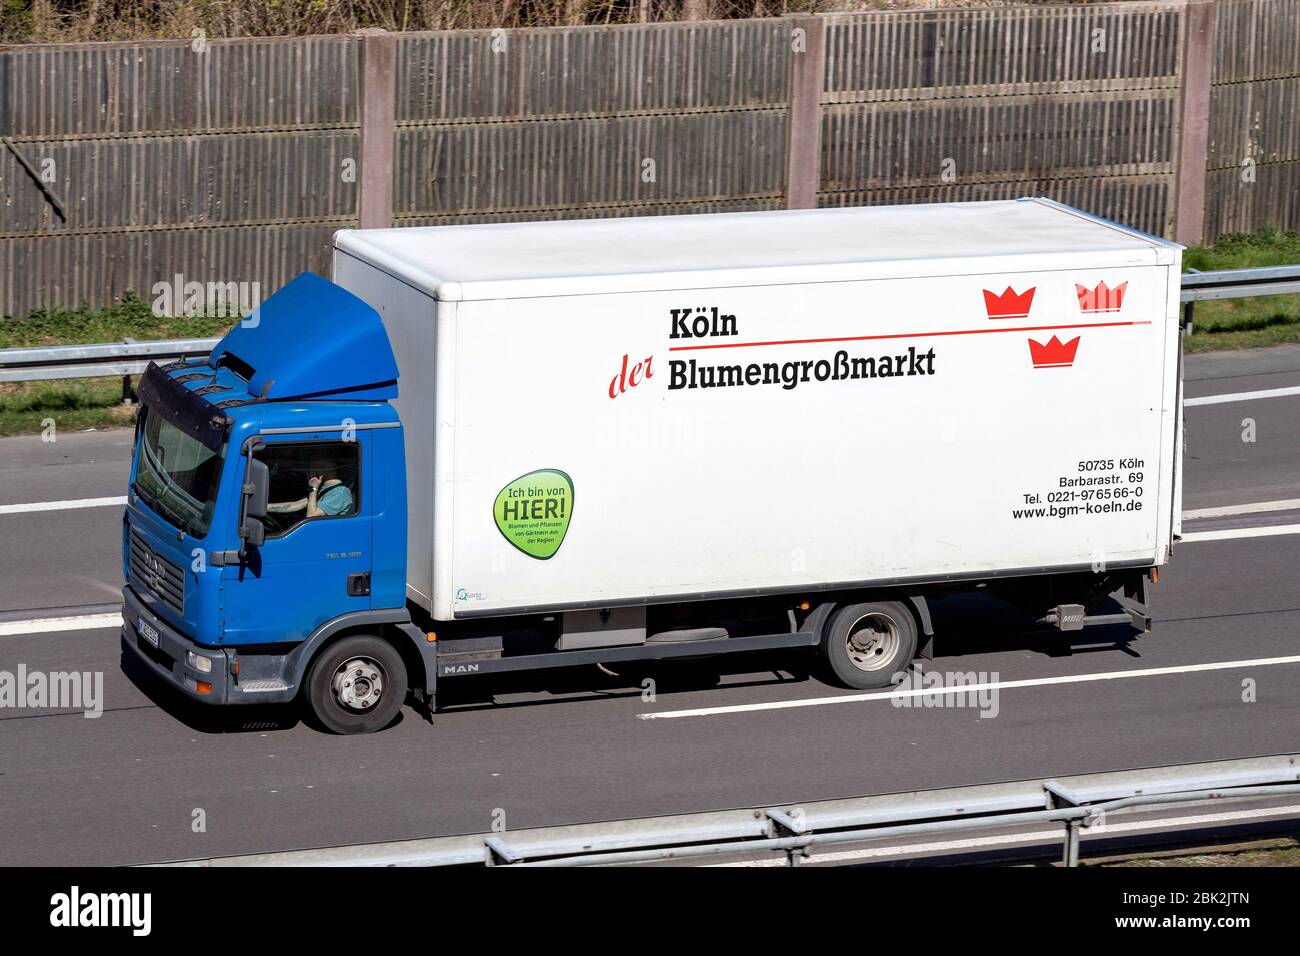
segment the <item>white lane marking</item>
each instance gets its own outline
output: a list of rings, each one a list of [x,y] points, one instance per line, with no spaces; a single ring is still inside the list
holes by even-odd
[[[986,690],[1082,683],[1144,677],[1148,677],[1300,663],[1300,655],[1128,670],[972,684],[939,688],[921,688],[827,697],[638,714],[637,718],[645,720],[721,715],[756,711],[775,710],[880,700],[913,698],[925,695],[941,695],[966,694]]]
[[[839,862],[847,860],[896,857],[914,854],[995,847],[1020,843],[1061,842],[1062,832],[1060,827],[1050,830],[998,835],[957,840],[881,847],[825,853],[813,849],[809,863]],[[1082,830],[1082,836],[1103,836],[1148,830],[1168,830],[1179,825],[1201,825],[1300,815],[1300,804],[1233,812],[1214,813],[1107,824]],[[710,864],[716,868],[786,866],[786,861],[782,858]]]
[[[120,613],[104,613],[18,621],[0,622],[0,636],[15,636],[33,634],[111,628],[120,628],[124,622]]]
[[[124,506],[127,500],[124,495],[114,497],[107,497],[0,505],[0,514],[25,513],[103,507]]]
[[[1182,516],[1184,520],[1192,520],[1289,510],[1300,510],[1300,498],[1262,502],[1189,510],[1184,510]]]
[[[1184,399],[1184,407],[1198,406],[1237,402],[1251,400],[1300,395],[1300,386],[1232,393]]]
[[[1300,523],[1294,524],[1195,532],[1184,532],[1181,539],[1184,542],[1190,542],[1260,537],[1294,534],[1300,534]]]

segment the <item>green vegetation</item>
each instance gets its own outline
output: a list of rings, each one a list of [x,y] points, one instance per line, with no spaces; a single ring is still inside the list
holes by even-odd
[[[1196,303],[1193,315],[1193,335],[1184,340],[1185,352],[1192,352],[1259,347],[1300,341],[1300,294],[1203,302]],[[1233,235],[1224,237],[1212,247],[1190,247],[1184,254],[1184,269],[1206,271],[1292,264],[1300,264],[1300,235],[1265,229],[1253,235]]]
[[[234,324],[234,319],[199,316],[161,317],[154,315],[148,303],[129,292],[120,303],[96,309],[86,307],[33,312],[25,319],[14,321],[0,321],[0,349],[51,345],[101,343],[120,341],[128,337],[140,340],[210,337],[221,335]]]
[[[22,321],[0,321],[0,349],[67,344],[108,343],[129,337],[141,340],[221,336],[233,323],[233,319],[199,316],[157,317],[147,303],[128,293],[122,302],[100,309],[55,310],[35,312]],[[121,377],[0,384],[0,435],[39,434],[50,419],[63,431],[132,425],[135,417],[135,406],[123,404]]]
[[[122,380],[116,377],[62,381],[0,384],[0,436],[40,433],[51,420],[61,432],[134,425],[136,406],[122,403]]]

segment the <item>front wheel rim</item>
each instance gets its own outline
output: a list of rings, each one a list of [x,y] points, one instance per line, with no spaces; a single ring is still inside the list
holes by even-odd
[[[337,668],[331,682],[334,699],[345,709],[354,713],[367,713],[373,711],[384,693],[385,685],[385,675],[382,666],[375,660],[365,657],[355,657],[347,660]]]
[[[900,627],[892,617],[883,613],[874,612],[859,617],[849,629],[845,641],[846,650],[849,661],[856,669],[866,672],[882,671],[892,665],[898,654],[901,643]]]

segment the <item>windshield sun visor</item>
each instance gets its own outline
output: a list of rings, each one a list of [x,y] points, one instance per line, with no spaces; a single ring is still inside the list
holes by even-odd
[[[210,403],[170,376],[152,361],[140,379],[137,391],[140,401],[148,407],[152,413],[158,415],[182,432],[214,451],[221,447],[231,420],[219,412]]]

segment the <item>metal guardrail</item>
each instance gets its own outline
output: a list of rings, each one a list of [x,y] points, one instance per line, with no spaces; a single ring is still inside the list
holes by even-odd
[[[698,861],[742,854],[783,853],[788,865],[797,865],[816,849],[836,845],[998,828],[1044,822],[1062,825],[1063,863],[1077,866],[1082,832],[1105,832],[1105,822],[1136,807],[1171,806],[1194,801],[1265,797],[1300,793],[1300,753],[1144,770],[1104,773],[791,805],[395,842],[187,861],[164,866],[569,866]],[[1177,816],[1162,821],[1164,831],[1178,826]]]
[[[1181,276],[1180,302],[1184,304],[1183,326],[1185,335],[1192,335],[1195,302],[1202,301],[1296,293],[1300,293],[1300,265],[1200,272],[1193,269]]]
[[[0,350],[0,383],[109,376],[128,376],[142,373],[150,360],[203,356],[210,352],[219,338],[191,339],[137,342],[130,339],[117,343]],[[1192,271],[1182,275],[1180,301],[1185,305],[1184,334],[1192,334],[1194,302],[1242,297],[1300,293],[1300,265],[1206,272]],[[129,395],[129,383],[124,383],[124,395]]]
[[[1201,272],[1196,270],[1190,270],[1181,276],[1180,302],[1185,303],[1198,301],[1294,293],[1300,293],[1300,265],[1283,266]]]
[[[11,382],[133,375],[143,373],[150,361],[161,361],[176,358],[206,356],[218,342],[217,338],[178,339],[136,342],[128,338],[120,343],[24,348],[0,350],[0,382]]]

